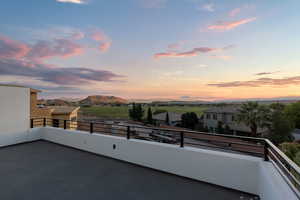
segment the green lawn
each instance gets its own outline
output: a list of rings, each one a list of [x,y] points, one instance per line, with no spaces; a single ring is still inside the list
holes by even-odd
[[[128,113],[128,107],[126,106],[119,106],[121,107],[115,106],[93,106],[91,107],[81,107],[80,111],[82,116],[90,116],[102,118],[119,119],[127,119],[129,118]],[[198,116],[202,116],[203,110],[207,108],[206,106],[156,106],[151,108],[153,113],[156,110],[166,110],[170,112],[182,113],[191,112],[195,112]],[[149,107],[145,107],[145,115],[148,108]]]

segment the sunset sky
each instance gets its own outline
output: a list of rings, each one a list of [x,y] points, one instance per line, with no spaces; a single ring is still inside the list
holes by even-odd
[[[42,97],[50,98],[63,97],[84,97],[88,95],[112,95],[132,99],[212,100],[249,98],[300,97],[300,0],[137,0],[2,0],[0,9],[0,83],[18,84],[43,90]]]

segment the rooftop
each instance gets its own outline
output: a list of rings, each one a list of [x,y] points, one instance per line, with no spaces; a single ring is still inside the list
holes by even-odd
[[[80,107],[63,106],[62,106],[47,106],[47,108],[52,109],[53,109],[53,112],[51,113],[56,114],[69,114],[80,109]]]
[[[125,200],[140,199],[163,200],[170,199],[174,200],[189,199],[200,197],[204,199],[217,200],[226,198],[231,200],[250,199],[255,199],[256,196],[210,184],[166,173],[105,157],[44,141],[38,141],[31,143],[18,145],[7,147],[0,149],[0,155],[1,159],[0,172],[1,177],[0,184],[2,190],[0,194],[0,199],[46,200],[55,199],[72,200],[87,199],[91,200],[108,199],[120,199]]]
[[[37,93],[42,91],[40,90],[36,90],[38,89],[31,88],[24,86],[20,85],[8,84],[1,84],[0,82],[0,86],[5,87],[9,87],[24,88],[29,88],[31,93]]]
[[[236,113],[238,111],[239,107],[237,106],[222,106],[220,107],[213,107],[209,108],[204,111],[206,113]]]
[[[167,119],[166,118],[167,113],[168,113],[169,117],[169,120],[172,121],[181,121],[181,114],[180,114],[173,112],[164,112],[165,113],[161,113],[154,115],[153,114],[153,119],[159,120],[163,121]]]

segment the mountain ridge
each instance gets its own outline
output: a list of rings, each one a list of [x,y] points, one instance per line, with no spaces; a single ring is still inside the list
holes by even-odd
[[[93,95],[89,96],[84,99],[79,101],[78,103],[81,105],[93,105],[110,104],[127,104],[128,102],[127,100],[120,97],[112,96],[96,95]]]

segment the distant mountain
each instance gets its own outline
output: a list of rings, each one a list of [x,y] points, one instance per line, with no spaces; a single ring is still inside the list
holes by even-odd
[[[71,104],[71,102],[65,100],[59,99],[50,99],[46,100],[42,99],[40,101],[39,99],[37,103],[41,105],[52,106],[70,106]]]
[[[211,102],[205,101],[199,101],[201,100],[197,101],[177,101],[173,100],[175,101],[153,101],[152,104],[159,105],[196,105],[207,104],[211,104]]]
[[[89,96],[86,98],[80,101],[79,102],[80,105],[94,105],[111,104],[125,104],[129,102],[125,99],[119,97],[111,96],[93,95],[95,96]]]
[[[84,98],[73,98],[63,97],[59,99],[70,102],[75,102],[73,103],[78,102]]]

